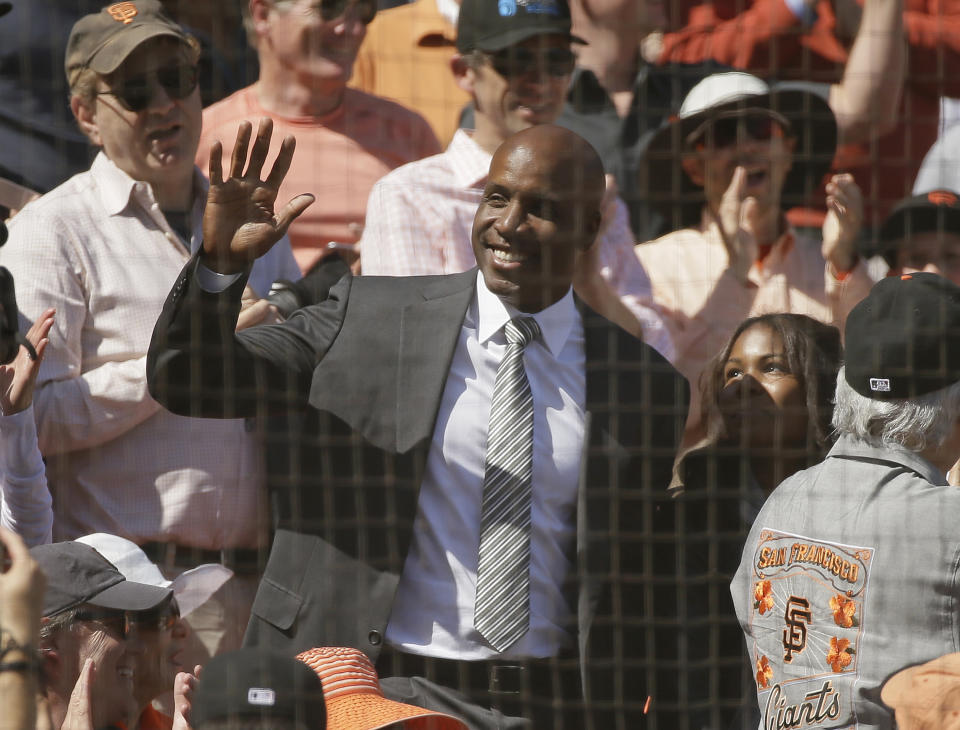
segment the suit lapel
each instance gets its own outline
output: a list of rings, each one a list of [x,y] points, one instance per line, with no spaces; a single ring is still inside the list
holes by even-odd
[[[407,306],[402,310],[397,367],[398,374],[397,383],[397,444],[399,453],[405,452],[422,440],[431,438],[436,417],[465,314],[475,291],[476,268],[467,272],[435,280],[424,286],[422,293],[424,300]]]

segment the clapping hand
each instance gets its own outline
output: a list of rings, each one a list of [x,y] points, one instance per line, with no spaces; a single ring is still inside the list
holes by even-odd
[[[292,221],[314,201],[313,195],[302,194],[293,198],[276,214],[274,208],[279,188],[289,168],[295,148],[295,137],[284,137],[278,156],[265,180],[261,176],[272,138],[272,121],[265,117],[260,124],[247,161],[247,154],[253,126],[245,121],[240,125],[227,176],[224,180],[222,166],[222,146],[218,141],[212,146],[209,168],[210,187],[203,221],[204,249],[204,263],[214,271],[225,274],[239,273],[247,268],[254,260],[267,252],[284,234]]]
[[[4,415],[11,415],[23,411],[31,404],[34,387],[40,365],[49,342],[48,335],[54,321],[55,310],[49,308],[38,317],[26,334],[26,338],[36,350],[37,358],[33,360],[26,348],[21,346],[14,360],[6,365],[0,365],[0,411]]]
[[[722,196],[718,213],[720,230],[728,253],[730,271],[741,281],[745,282],[757,256],[758,247],[755,233],[758,205],[755,197],[745,197],[746,183],[746,169],[739,165],[735,170],[728,188]]]
[[[824,259],[830,263],[835,273],[848,272],[856,263],[856,241],[859,235],[863,218],[863,205],[862,194],[852,175],[844,173],[832,176],[826,187],[828,211],[822,229],[823,238],[822,253]]]

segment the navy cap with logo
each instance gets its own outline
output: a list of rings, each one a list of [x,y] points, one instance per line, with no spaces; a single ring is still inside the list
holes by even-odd
[[[535,36],[549,34],[561,34],[570,36],[571,26],[570,12],[567,0],[462,0],[458,17],[457,32],[457,49],[461,54],[476,50],[494,52],[507,48]]]
[[[129,581],[105,558],[91,546],[71,541],[66,541],[30,548],[31,556],[37,561],[47,580],[47,586],[44,594],[42,616],[49,618],[82,604],[88,604],[109,609],[139,611],[152,609],[172,595],[172,589]]]
[[[308,728],[326,728],[326,708],[321,680],[311,668],[297,659],[262,648],[251,647],[224,653],[214,658],[204,667],[191,708],[191,725],[200,730],[206,722],[236,718],[283,719],[298,720]]]
[[[960,381],[960,287],[937,275],[928,273],[915,273],[891,277],[877,283],[866,298],[853,309],[847,319],[845,330],[845,377],[848,384],[861,395],[878,400],[912,398],[945,388]]]

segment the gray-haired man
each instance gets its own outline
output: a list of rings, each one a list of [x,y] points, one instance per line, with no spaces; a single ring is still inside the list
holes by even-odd
[[[824,462],[790,478],[775,490],[756,519],[731,589],[754,666],[763,727],[894,728],[894,714],[880,702],[880,686],[895,670],[956,650],[960,637],[960,490],[948,485],[945,476],[960,452],[960,288],[937,275],[917,273],[883,279],[847,318],[845,367],[838,377],[833,425],[840,436]]]

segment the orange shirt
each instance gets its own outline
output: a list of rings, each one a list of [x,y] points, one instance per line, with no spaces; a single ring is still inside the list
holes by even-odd
[[[249,119],[256,129],[258,118],[269,115],[275,123],[268,162],[274,159],[285,136],[292,133],[297,139],[297,148],[289,171],[279,191],[278,204],[284,204],[298,193],[310,192],[316,200],[290,227],[289,234],[294,255],[304,274],[326,254],[325,243],[332,241],[355,243],[359,236],[350,224],[364,224],[367,199],[373,184],[389,171],[401,165],[439,152],[440,148],[435,135],[423,118],[395,103],[352,89],[345,89],[343,102],[335,111],[322,117],[283,117],[267,111],[260,105],[257,92],[258,84],[254,84],[205,109],[203,115],[203,131],[196,159],[201,169],[207,171],[210,147],[217,139],[223,143],[224,160],[230,159],[240,121]]]
[[[455,53],[456,29],[438,12],[435,0],[416,0],[414,2],[380,12],[370,25],[356,60],[350,85],[366,92],[391,99],[419,113],[427,119],[444,146],[449,144],[458,126],[461,110],[470,100],[469,95],[458,87],[450,67],[450,60]]]

